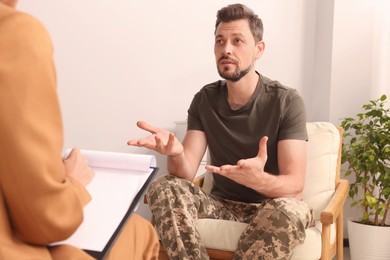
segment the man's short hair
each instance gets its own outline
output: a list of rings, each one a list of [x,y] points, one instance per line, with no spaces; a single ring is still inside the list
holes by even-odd
[[[241,4],[232,4],[220,9],[217,13],[217,18],[215,28],[215,34],[219,24],[222,22],[229,22],[244,19],[248,21],[250,29],[255,40],[255,42],[261,41],[263,37],[263,25],[262,21],[258,16],[258,15],[253,12],[253,10]]]

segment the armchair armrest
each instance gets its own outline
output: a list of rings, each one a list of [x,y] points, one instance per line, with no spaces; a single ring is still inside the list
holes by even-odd
[[[199,176],[194,179],[193,182],[196,186],[201,187],[203,186],[203,184],[205,176],[204,174],[203,174]]]
[[[322,224],[331,224],[335,223],[337,218],[339,214],[343,209],[344,204],[347,197],[349,187],[349,183],[348,180],[344,179],[340,179],[335,192],[325,209],[321,212],[321,216],[320,219]]]
[[[337,259],[343,259],[342,245],[343,233],[343,209],[346,198],[348,193],[349,185],[348,180],[340,179],[337,186],[336,190],[331,199],[326,207],[321,213],[320,219],[322,224],[322,246],[321,259],[330,259],[332,254],[333,255],[337,253]],[[337,226],[336,243],[331,246],[330,239],[330,234],[331,224],[334,224],[335,222]]]

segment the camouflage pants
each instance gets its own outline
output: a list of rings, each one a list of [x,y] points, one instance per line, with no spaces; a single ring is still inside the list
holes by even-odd
[[[224,219],[244,222],[249,224],[240,237],[234,259],[289,259],[295,247],[305,241],[305,228],[314,225],[314,216],[308,205],[304,202],[293,198],[268,199],[258,204],[224,200],[205,193],[204,191],[187,180],[168,175],[161,177],[152,183],[147,193],[147,197],[161,241],[170,259],[209,259],[207,252],[196,229],[196,222],[198,218]]]

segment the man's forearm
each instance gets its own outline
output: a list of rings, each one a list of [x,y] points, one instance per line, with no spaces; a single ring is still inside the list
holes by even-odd
[[[190,168],[188,163],[186,160],[184,152],[180,154],[173,156],[167,156],[167,167],[169,174],[182,178],[189,179],[187,180],[192,180],[194,174],[191,174],[191,168]]]
[[[299,174],[291,175],[274,175],[269,173],[265,173],[261,176],[262,180],[258,182],[260,185],[253,189],[266,196],[271,198],[284,197],[294,197],[300,199],[302,195],[303,187],[304,186],[302,178]]]

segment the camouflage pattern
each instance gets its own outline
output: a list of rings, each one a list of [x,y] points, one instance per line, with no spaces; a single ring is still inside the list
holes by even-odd
[[[241,236],[233,259],[289,259],[295,247],[305,241],[305,227],[314,226],[314,216],[312,211],[305,202],[292,198],[267,199],[260,203],[246,203],[221,199],[206,193],[190,181],[168,175],[161,177],[152,183],[147,193],[147,197],[161,241],[170,259],[209,259],[205,247],[202,243],[195,224],[198,218],[224,219],[244,222],[249,224]]]

